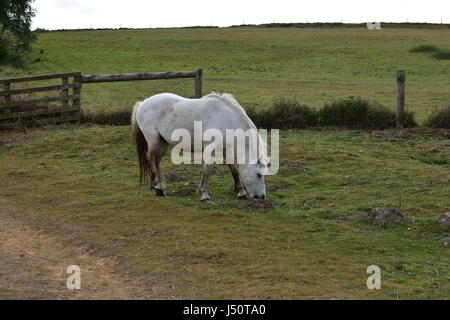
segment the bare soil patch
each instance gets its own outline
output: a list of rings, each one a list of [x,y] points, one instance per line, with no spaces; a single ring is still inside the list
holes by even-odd
[[[101,258],[93,256],[84,248],[70,247],[64,246],[58,239],[31,227],[18,215],[0,206],[0,299],[147,299],[156,299],[160,298],[152,294],[151,290],[141,288],[135,279],[125,279],[114,270],[115,261],[111,258]],[[81,290],[68,290],[66,282],[70,275],[65,273],[69,265],[78,265],[81,269]]]
[[[273,206],[271,202],[263,200],[250,200],[243,204],[238,207],[241,210],[250,210],[248,211],[255,210],[268,210],[273,209]]]

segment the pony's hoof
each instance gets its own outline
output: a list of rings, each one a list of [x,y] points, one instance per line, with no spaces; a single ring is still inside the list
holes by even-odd
[[[243,200],[248,200],[249,199],[247,195],[245,194],[241,194],[239,195],[238,193],[237,197],[238,199]]]
[[[199,201],[204,202],[210,202],[211,201],[209,197],[205,198],[203,198]]]
[[[163,190],[159,189],[154,189],[155,191],[156,196],[162,197],[166,197],[166,195]]]

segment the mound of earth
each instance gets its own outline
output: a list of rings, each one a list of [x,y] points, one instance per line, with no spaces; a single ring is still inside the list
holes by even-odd
[[[375,209],[370,211],[365,215],[365,219],[366,219],[371,222],[376,222],[397,223],[401,223],[404,221],[404,217],[401,213],[394,209],[388,208],[384,209]]]
[[[446,227],[448,227],[450,224],[450,211],[441,215],[437,220],[441,226]]]
[[[440,243],[446,246],[450,246],[450,237],[444,237],[446,238],[442,238],[440,241]]]

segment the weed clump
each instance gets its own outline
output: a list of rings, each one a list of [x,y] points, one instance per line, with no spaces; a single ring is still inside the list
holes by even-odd
[[[433,57],[439,60],[450,60],[450,50],[446,49],[439,49],[433,53]]]
[[[278,99],[267,109],[257,110],[253,107],[247,107],[247,115],[253,120],[256,126],[269,129],[276,128],[278,129],[305,128],[316,126],[332,126],[363,129],[382,129],[391,128],[396,126],[396,117],[395,112],[380,104],[376,103],[371,103],[360,97],[351,97],[343,99],[339,99],[331,103],[327,103],[322,109],[315,110],[308,106],[299,103],[296,100],[283,98]],[[418,126],[411,111],[405,111],[405,116],[404,127],[413,127]]]
[[[433,57],[439,60],[450,60],[450,50],[446,49],[439,48],[433,45],[418,45],[420,46],[416,46],[409,49],[409,52],[414,53],[432,53]]]
[[[396,117],[395,112],[380,104],[376,103],[371,103],[360,97],[350,97],[343,99],[341,98],[331,103],[327,103],[318,113],[319,115],[318,119],[319,125],[329,125],[341,127],[365,129],[383,129],[395,127],[396,123]],[[408,111],[405,114],[405,127],[412,127],[417,125],[412,112]]]
[[[81,118],[81,122],[86,123],[96,124],[103,125],[114,125],[118,126],[123,125],[129,125],[131,121],[131,110],[116,110],[112,111],[102,110],[94,112],[87,112],[82,109]]]
[[[409,49],[409,52],[413,53],[430,52],[434,52],[438,50],[438,49],[436,46],[432,45],[419,45],[414,47],[413,47]]]
[[[257,110],[253,107],[247,108],[247,114],[254,122],[256,126],[269,129],[275,128],[279,129],[302,128],[308,128],[317,124],[317,112],[309,106],[299,103],[296,99],[278,98],[274,102],[268,109],[262,110]]]
[[[425,122],[425,126],[429,127],[436,128],[450,129],[450,106],[442,108],[439,109],[435,109],[428,117]]]

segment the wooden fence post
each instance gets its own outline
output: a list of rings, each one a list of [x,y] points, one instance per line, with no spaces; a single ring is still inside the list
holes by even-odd
[[[195,78],[195,98],[201,98],[202,96],[202,82],[203,70],[201,69],[197,69],[197,72]]]
[[[11,96],[9,95],[5,95],[4,98],[4,102],[6,103],[10,103],[11,101]],[[5,83],[4,86],[4,90],[7,91],[11,89],[11,84],[9,83]],[[9,113],[12,111],[9,109],[5,109],[5,113]]]
[[[70,85],[69,84],[69,79],[68,77],[64,77],[63,79],[62,77],[62,84],[66,86]],[[69,89],[63,89],[62,92],[62,96],[65,97],[69,96]],[[69,106],[69,102],[68,98],[65,98],[63,101],[63,105],[64,107],[68,107]]]
[[[74,107],[78,107],[78,113],[77,111],[78,120],[82,119],[81,118],[81,85],[82,87],[81,73],[79,73],[75,75],[73,79],[73,83],[78,85],[78,86],[73,88],[73,95],[78,96],[72,100],[72,106]]]
[[[396,75],[397,81],[397,94],[396,115],[396,126],[398,129],[402,129],[404,124],[404,117],[405,95],[405,85],[406,75],[404,70],[398,70]]]
[[[4,90],[7,91],[11,89],[11,87],[10,83],[5,83],[4,86]],[[5,95],[5,103],[7,103],[11,102],[11,96],[9,95]]]

